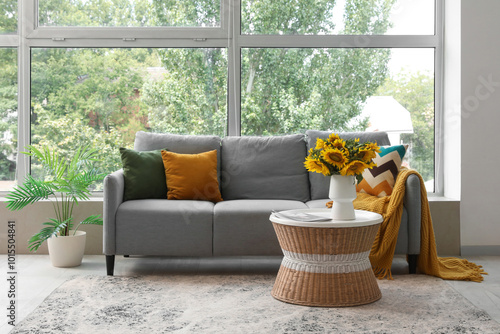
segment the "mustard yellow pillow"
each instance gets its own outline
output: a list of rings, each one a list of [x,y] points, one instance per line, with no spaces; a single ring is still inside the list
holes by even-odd
[[[214,202],[218,202],[223,200],[220,193],[217,175],[217,150],[214,150],[198,154],[180,154],[162,150],[161,153],[165,170],[167,189],[167,199],[171,200],[175,199],[182,200],[205,200]]]

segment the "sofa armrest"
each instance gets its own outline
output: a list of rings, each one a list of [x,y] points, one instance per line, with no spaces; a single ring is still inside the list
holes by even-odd
[[[408,254],[420,254],[421,209],[421,193],[420,180],[417,175],[409,175],[406,181],[404,201],[404,205],[407,211],[408,217]]]
[[[119,170],[106,176],[104,180],[103,201],[103,251],[105,255],[114,255],[116,250],[115,237],[116,213],[118,208],[123,202],[123,198],[125,183],[124,181],[123,170]]]

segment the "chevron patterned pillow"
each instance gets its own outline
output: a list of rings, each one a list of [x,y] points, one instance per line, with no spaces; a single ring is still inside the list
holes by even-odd
[[[401,167],[403,159],[407,149],[408,145],[398,145],[394,146],[384,146],[380,147],[381,152],[377,154],[373,161],[378,165],[371,169],[367,169],[362,173],[363,180],[356,185],[356,191],[367,193],[374,196],[382,197],[391,195],[397,175]]]

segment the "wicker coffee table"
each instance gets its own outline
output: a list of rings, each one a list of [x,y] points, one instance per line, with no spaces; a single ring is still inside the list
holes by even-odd
[[[330,307],[353,306],[371,303],[381,298],[381,294],[368,257],[372,245],[382,219],[381,215],[371,212],[356,210],[356,219],[348,221],[334,221],[330,220],[313,222],[291,220],[273,213],[270,218],[275,230],[284,255],[274,286],[271,293],[274,298],[286,302],[300,305]],[[303,209],[286,211],[282,213],[304,213],[319,216],[329,217],[330,209]]]

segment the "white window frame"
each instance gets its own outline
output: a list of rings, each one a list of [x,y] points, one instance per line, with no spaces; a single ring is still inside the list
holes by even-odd
[[[215,28],[139,27],[37,27],[37,0],[19,0],[19,21],[17,34],[0,35],[0,47],[18,47],[18,100],[18,152],[22,151],[30,142],[30,58],[31,48],[46,47],[111,47],[120,48],[141,47],[160,48],[191,47],[223,47],[228,49],[228,109],[227,136],[237,136],[241,135],[241,112],[240,108],[241,94],[241,49],[256,47],[360,48],[435,48],[435,69],[434,73],[435,87],[435,187],[434,195],[442,196],[444,191],[443,150],[443,143],[441,134],[443,130],[443,52],[444,0],[435,0],[435,35],[382,35],[366,36],[344,35],[323,35],[319,36],[301,35],[288,36],[274,35],[242,35],[240,31],[240,0],[221,0],[221,27]],[[30,170],[30,162],[27,156],[19,154],[17,164],[17,175],[18,183],[22,182]]]

